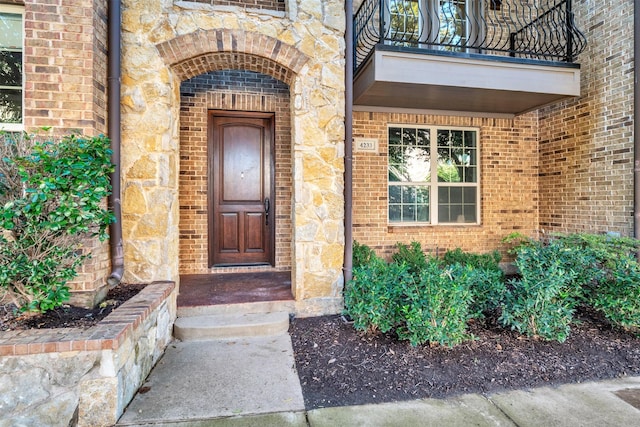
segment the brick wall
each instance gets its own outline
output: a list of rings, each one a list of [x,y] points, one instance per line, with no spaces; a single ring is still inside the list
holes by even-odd
[[[586,1],[574,2],[577,26],[583,30],[588,40],[587,50],[578,58],[581,68],[581,98],[545,108],[540,110],[540,225],[543,230],[566,232],[586,231],[593,232],[611,231],[632,236],[633,224],[633,72],[634,68],[633,45],[633,2],[629,0],[617,2]]]
[[[207,73],[182,82],[181,88],[180,143],[180,241],[179,266],[181,274],[208,273],[208,266],[207,187],[208,183],[207,170],[207,113],[208,109],[266,112],[275,112],[276,233],[276,269],[291,269],[291,250],[292,228],[291,220],[292,174],[289,86],[264,74],[248,71],[228,70]],[[217,268],[211,271],[220,272],[237,271],[237,268]]]
[[[99,0],[25,0],[24,24],[25,31],[24,52],[24,123],[26,131],[33,131],[44,126],[51,127],[51,134],[58,135],[75,132],[90,136],[106,133],[107,119],[106,93],[107,81],[107,3]],[[95,290],[103,286],[110,267],[108,244],[89,240],[84,246],[94,254],[83,266],[77,279],[70,286],[75,293],[76,303],[83,303],[93,300]]]
[[[278,11],[285,11],[285,4],[284,0],[191,0],[191,2],[208,4],[218,6],[238,6],[244,8],[273,10]]]
[[[90,0],[53,0],[41,1],[27,0],[25,4],[25,43],[24,54],[25,104],[24,124],[27,130],[49,125],[56,134],[77,131],[90,136],[105,131],[105,98],[106,78],[105,74],[106,54],[106,9],[102,2]]]
[[[514,231],[534,236],[538,227],[538,172],[537,113],[530,113],[511,119],[480,118],[386,113],[354,112],[354,137],[378,138],[379,142],[379,154],[354,152],[354,192],[353,209],[354,239],[375,248],[378,253],[388,255],[396,242],[420,241],[424,249],[434,254],[459,247],[466,251],[485,252],[502,248],[501,239]],[[387,218],[387,127],[389,123],[393,124],[454,126],[479,128],[479,141],[481,168],[480,182],[481,188],[481,225],[452,226],[448,225],[422,226],[389,225]]]

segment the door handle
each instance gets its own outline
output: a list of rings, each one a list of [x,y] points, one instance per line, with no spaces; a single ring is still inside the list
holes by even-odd
[[[269,225],[269,220],[270,202],[269,198],[268,197],[264,199],[265,218],[266,223],[265,224],[265,225]]]

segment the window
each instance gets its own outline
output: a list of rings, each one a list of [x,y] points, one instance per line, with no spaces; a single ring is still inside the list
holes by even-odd
[[[22,57],[23,33],[23,11],[20,7],[4,5],[0,5],[0,129],[7,130],[21,130],[23,115],[23,61]]]
[[[478,130],[466,128],[418,127],[391,125],[388,130],[388,215],[389,223],[413,224],[417,223],[432,224],[479,224],[479,165]],[[436,163],[431,162],[436,158]]]
[[[400,46],[421,46],[453,51],[466,51],[470,40],[474,42],[478,39],[477,22],[482,20],[482,16],[480,2],[473,2],[466,0],[388,0],[388,13],[390,17],[387,33],[388,43]],[[471,25],[472,21],[476,21],[476,25]]]

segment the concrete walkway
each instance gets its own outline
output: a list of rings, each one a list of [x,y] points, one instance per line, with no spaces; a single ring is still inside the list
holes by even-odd
[[[486,396],[473,394],[446,399],[429,399],[405,402],[320,409],[305,411],[300,383],[295,368],[291,340],[287,334],[273,336],[202,341],[175,342],[170,346],[120,420],[118,426],[244,426],[305,426],[322,427],[351,426],[545,426],[599,426],[640,426],[640,377],[530,390],[499,393]]]

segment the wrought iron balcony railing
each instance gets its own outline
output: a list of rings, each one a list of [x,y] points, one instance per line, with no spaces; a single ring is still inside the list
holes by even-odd
[[[377,44],[452,52],[507,56],[521,58],[572,63],[586,46],[586,37],[576,28],[570,0],[364,0],[354,16],[354,64],[356,69],[365,62]]]

